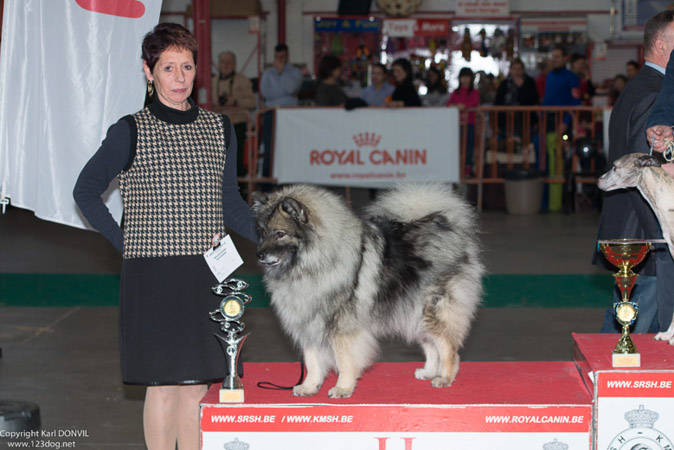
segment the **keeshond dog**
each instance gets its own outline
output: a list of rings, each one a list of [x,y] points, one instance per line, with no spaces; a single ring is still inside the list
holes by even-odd
[[[264,270],[264,281],[271,296],[271,302],[285,331],[302,351],[307,373],[305,380],[293,389],[294,396],[311,396],[319,391],[328,372],[334,368],[338,374],[337,384],[328,391],[331,398],[350,397],[361,375],[374,361],[378,351],[377,338],[396,335],[420,344],[426,356],[425,366],[415,371],[416,379],[429,380],[434,387],[450,386],[459,370],[459,350],[467,336],[482,295],[482,278],[484,271],[474,209],[443,184],[407,184],[382,193],[366,208],[361,218],[353,213],[341,198],[322,188],[304,185],[289,186],[270,194],[254,193],[252,209],[258,228],[258,259]]]

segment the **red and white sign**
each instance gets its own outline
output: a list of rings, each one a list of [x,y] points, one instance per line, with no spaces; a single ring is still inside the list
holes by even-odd
[[[418,36],[448,36],[449,32],[449,21],[446,19],[418,19],[417,23],[416,34]]]
[[[447,37],[449,33],[449,19],[384,19],[383,32],[386,36],[395,37],[432,36],[442,36]]]
[[[202,449],[221,449],[234,440],[249,444],[251,448],[276,448],[315,449],[319,441],[320,448],[335,449],[351,448],[379,450],[417,450],[437,448],[467,448],[485,450],[519,448],[544,448],[544,444],[556,441],[567,444],[570,449],[588,449],[590,444],[591,406],[477,406],[473,405],[455,406],[357,405],[321,405],[252,407],[227,405],[227,407],[209,406],[201,408]]]
[[[509,16],[510,12],[509,4],[509,0],[457,0],[456,7],[456,16],[461,17],[471,17],[475,16],[482,17],[500,17]]]
[[[288,391],[262,390],[257,383],[265,380],[287,386],[297,380],[298,366],[288,363],[246,363],[243,381],[247,400],[239,405],[218,403],[218,386],[213,386],[201,403],[200,425],[202,448],[212,450],[227,448],[267,449],[276,448],[303,450],[327,449],[392,450],[458,449],[467,448],[474,450],[563,448],[589,450],[591,441],[592,409],[590,397],[573,364],[568,362],[478,363],[462,363],[458,376],[450,388],[434,389],[429,382],[415,380],[413,373],[422,363],[378,363],[363,374],[352,397],[345,399],[329,399],[327,390],[337,381],[334,374],[329,375],[319,393],[312,397],[295,397]]]
[[[597,428],[595,439],[597,449],[674,449],[674,348],[664,342],[654,341],[652,335],[634,334],[632,337],[641,355],[642,364],[640,368],[628,369],[614,369],[611,364],[611,353],[618,339],[618,334],[574,334],[574,359],[594,399]]]
[[[385,19],[383,25],[383,33],[388,36],[393,37],[410,37],[414,36],[416,25],[416,19]]]
[[[457,108],[405,108],[397,109],[375,108],[363,108],[352,111],[333,108],[277,109],[275,142],[274,175],[280,184],[295,183],[367,187],[386,187],[401,181],[459,182],[459,116]]]

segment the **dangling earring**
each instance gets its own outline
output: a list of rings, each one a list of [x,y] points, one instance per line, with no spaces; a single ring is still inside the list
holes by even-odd
[[[148,80],[147,83],[147,92],[149,97],[152,97],[154,93],[154,87],[153,82],[152,80]]]

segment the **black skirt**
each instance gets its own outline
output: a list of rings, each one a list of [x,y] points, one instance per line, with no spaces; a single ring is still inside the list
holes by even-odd
[[[122,269],[120,291],[120,345],[123,382],[127,384],[158,385],[200,384],[222,380],[226,373],[226,365],[223,352],[214,333],[221,334],[218,323],[211,321],[208,313],[217,309],[221,298],[211,293],[211,287],[217,284],[217,280],[208,267],[202,255],[192,256],[182,256],[124,259]]]

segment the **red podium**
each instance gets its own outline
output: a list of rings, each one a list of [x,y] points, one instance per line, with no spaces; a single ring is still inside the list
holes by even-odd
[[[423,363],[378,363],[363,375],[353,396],[348,399],[330,399],[326,393],[336,381],[334,374],[328,378],[319,394],[306,398],[294,397],[291,392],[260,389],[256,384],[262,380],[284,385],[294,385],[299,375],[299,363],[246,363],[244,376],[245,404],[218,404],[218,385],[213,386],[201,402],[201,449],[245,448],[254,449],[288,448],[297,449],[330,449],[415,450],[443,448],[469,448],[473,450],[565,448],[560,444],[566,444],[568,449],[589,449],[591,444],[592,400],[573,362],[485,362],[481,363],[462,363],[457,379],[451,387],[439,389],[430,386],[430,382],[416,380],[412,374]],[[556,442],[557,447],[543,447]]]
[[[618,338],[617,334],[574,334],[574,360],[588,389],[594,399],[596,428],[595,439],[597,449],[637,449],[641,448],[662,449],[674,449],[674,365],[674,347],[664,342],[654,340],[654,334],[631,334],[632,338],[641,355],[641,367],[616,369],[612,367],[612,352]]]

